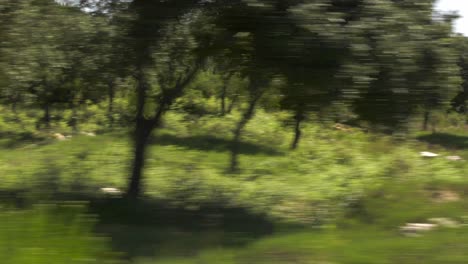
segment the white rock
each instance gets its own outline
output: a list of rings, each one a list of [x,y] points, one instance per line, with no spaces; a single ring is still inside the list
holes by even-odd
[[[428,231],[432,230],[437,227],[437,224],[423,223],[407,223],[406,225],[402,227],[402,229],[418,231]]]
[[[419,234],[423,232],[427,232],[433,230],[438,226],[437,224],[423,223],[408,223],[403,226],[400,227],[400,230],[404,235],[409,236],[419,236]]]
[[[420,155],[423,157],[435,157],[439,156],[438,154],[430,152],[424,151],[425,152],[420,152]]]
[[[461,160],[463,159],[459,156],[448,156],[446,157],[448,160],[457,161]]]
[[[244,38],[250,36],[250,32],[238,32],[233,36],[236,38]]]
[[[122,193],[119,189],[110,187],[105,187],[100,189],[102,193],[116,195],[116,194],[120,194]]]
[[[81,132],[82,135],[91,136],[92,137],[96,136],[96,134],[92,132]]]
[[[54,133],[53,136],[55,139],[62,141],[62,140],[66,140],[66,137],[63,135],[59,133]]]
[[[459,223],[449,218],[429,218],[428,221],[442,227],[455,228],[459,227],[460,225]]]

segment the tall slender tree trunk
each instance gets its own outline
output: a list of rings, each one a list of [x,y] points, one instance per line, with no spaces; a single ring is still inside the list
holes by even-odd
[[[17,102],[16,98],[13,97],[11,100],[12,100],[11,109],[12,113],[13,111],[14,117],[16,122],[21,122],[21,121],[18,116],[17,107]]]
[[[45,103],[44,106],[44,112],[43,121],[45,125],[46,128],[49,129],[51,125],[50,124],[51,119],[50,112],[50,107],[49,103]]]
[[[304,116],[301,110],[298,110],[295,115],[294,117],[295,121],[295,126],[294,130],[295,132],[293,141],[291,145],[291,149],[297,149],[298,145],[299,142],[302,134],[301,127],[300,127],[302,122],[304,118]]]
[[[149,136],[151,133],[151,129],[149,126],[148,120],[145,118],[144,113],[146,98],[147,86],[146,81],[144,77],[144,73],[142,68],[138,69],[137,84],[137,111],[135,128],[134,135],[134,158],[132,166],[132,172],[130,176],[129,181],[128,187],[126,195],[130,198],[136,198],[140,195],[141,189],[141,181],[143,172],[146,148],[148,141]]]
[[[232,99],[229,105],[226,113],[229,114],[231,113],[234,107],[237,102],[239,96],[237,95],[235,95]]]
[[[17,114],[17,100],[14,98],[12,98],[12,100],[11,109],[15,116],[16,118]]]
[[[422,127],[424,131],[427,131],[430,117],[430,112],[427,110],[424,111],[423,122],[423,127]]]
[[[22,122],[22,121],[18,114],[17,107],[19,100],[19,98],[15,96],[15,97],[12,98],[12,104],[11,109],[14,115],[14,120],[20,124],[22,130],[26,130],[24,122]]]
[[[114,110],[114,106],[115,88],[114,82],[113,80],[109,80],[108,85],[108,117],[109,127],[113,127],[114,121],[113,114]]]
[[[146,119],[138,119],[136,125],[134,136],[134,160],[133,160],[131,177],[130,178],[127,192],[127,196],[131,198],[136,198],[140,195],[141,191],[141,183],[143,172],[144,164],[148,142],[152,130],[151,126]]]
[[[224,116],[226,113],[226,94],[227,88],[226,84],[223,84],[222,89],[221,87],[221,92],[220,96],[221,100],[220,112],[221,116]]]
[[[468,109],[466,106],[465,109],[465,124],[468,125]]]
[[[262,94],[258,94],[253,97],[250,101],[247,109],[242,116],[234,131],[234,135],[233,139],[231,143],[231,148],[230,171],[235,172],[239,170],[239,162],[238,158],[240,150],[240,145],[239,147],[241,136],[243,130],[247,124],[252,118],[254,116],[255,110],[256,105]]]
[[[223,84],[221,88],[220,99],[221,97],[221,104],[220,108],[221,116],[224,116],[226,113],[226,103],[227,89],[228,83],[232,75],[232,73],[228,73],[228,74],[223,80]]]
[[[70,124],[74,133],[78,132],[78,118],[77,107],[74,102],[71,106],[72,110],[72,118],[71,116]]]

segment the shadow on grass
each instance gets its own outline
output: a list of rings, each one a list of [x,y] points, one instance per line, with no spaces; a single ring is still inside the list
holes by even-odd
[[[194,149],[208,151],[218,151],[220,152],[229,151],[231,142],[230,140],[215,137],[211,136],[199,136],[179,137],[172,135],[165,134],[161,135],[157,135],[152,138],[151,143],[154,144],[166,146],[167,145],[175,145],[185,147],[190,149]],[[240,154],[261,154],[276,155],[280,155],[280,151],[274,149],[269,147],[251,143],[245,142],[241,142],[239,149]]]
[[[97,217],[95,232],[102,236],[110,238],[110,245],[113,251],[122,253],[124,259],[148,258],[153,259],[173,257],[194,256],[202,250],[222,247],[235,248],[244,246],[260,238],[273,233],[273,224],[264,216],[252,213],[242,208],[227,207],[221,203],[205,204],[196,209],[189,209],[172,206],[169,202],[150,198],[133,201],[121,198],[104,197],[98,193],[93,194],[75,193],[55,193],[38,198],[31,195],[32,189],[15,189],[13,190],[0,190],[0,203],[4,206],[27,209],[36,203],[59,203],[67,201],[83,202],[83,204],[88,204],[89,211],[92,215]]]
[[[28,132],[23,132],[19,133],[15,133],[17,134],[9,133],[0,133],[0,138],[2,138],[2,140],[0,140],[0,147],[10,149],[27,146],[27,145],[34,144],[45,144],[48,140],[44,137],[38,136],[32,133]]]
[[[433,134],[425,135],[417,137],[418,140],[428,143],[432,144],[436,144],[447,148],[458,149],[467,149],[468,147],[468,136],[455,135],[446,133],[435,133]]]
[[[170,207],[167,203],[151,200],[140,201],[136,203],[121,199],[111,199],[107,200],[98,200],[91,203],[90,208],[92,213],[98,215],[99,221],[96,231],[112,238],[112,246],[115,251],[122,252],[128,259],[141,258],[157,258],[170,257],[193,256],[203,249],[226,247],[236,247],[243,246],[261,237],[271,234],[274,226],[262,216],[252,214],[241,208],[226,208],[221,206],[211,205],[202,206],[196,210]]]

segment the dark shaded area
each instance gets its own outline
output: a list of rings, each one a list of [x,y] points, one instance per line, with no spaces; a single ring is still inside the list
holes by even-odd
[[[468,136],[455,135],[451,134],[443,133],[432,133],[434,134],[419,136],[417,139],[424,142],[432,144],[436,144],[447,148],[458,149],[467,149],[468,147]]]
[[[212,136],[206,135],[183,137],[176,136],[167,134],[159,135],[153,137],[150,141],[151,144],[163,145],[164,146],[171,145],[175,145],[185,147],[191,149],[201,150],[206,151],[218,151],[220,152],[229,151],[232,143],[232,141],[230,140],[219,138]],[[252,155],[257,154],[280,155],[281,152],[272,148],[262,145],[245,142],[239,142],[238,144],[239,154],[248,154]]]
[[[111,237],[113,250],[124,253],[126,258],[145,257],[159,257],[192,256],[202,249],[217,247],[236,247],[243,246],[254,240],[273,233],[273,224],[262,216],[252,214],[243,208],[224,208],[220,205],[206,205],[193,210],[189,210],[170,206],[163,201],[147,200],[132,201],[123,199],[102,199],[91,202],[90,209],[92,213],[97,215],[99,219],[97,227],[97,232]]]
[[[24,189],[16,188],[14,189],[1,189],[0,192],[0,199],[1,203],[0,205],[3,207],[10,207],[23,209],[31,205],[28,201],[27,196],[27,191],[29,190]]]
[[[4,133],[0,132],[0,147],[11,149],[20,147],[25,146],[29,144],[44,144],[47,142],[46,138],[36,135],[35,134],[31,132],[9,133]]]
[[[99,193],[69,192],[34,192],[32,188],[20,189],[0,190],[0,196],[1,206],[22,209],[27,209],[38,203],[53,203],[67,201],[74,201],[78,204],[88,205],[89,213],[97,219],[95,232],[102,236],[110,238],[110,243],[113,251],[121,253],[125,259],[131,259],[143,257],[155,258],[189,256],[193,256],[202,250],[217,247],[242,247],[253,241],[273,233],[274,225],[263,215],[255,214],[244,208],[227,207],[220,202],[201,205],[192,209],[187,209],[182,206],[175,206],[168,201],[151,199],[128,199],[103,195]],[[185,201],[180,201],[183,205]]]

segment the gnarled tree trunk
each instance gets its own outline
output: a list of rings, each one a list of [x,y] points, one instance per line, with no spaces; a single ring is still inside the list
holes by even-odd
[[[293,149],[293,150],[297,148],[302,134],[301,127],[300,127],[302,122],[304,119],[304,115],[302,110],[298,110],[295,115],[294,117],[295,121],[295,126],[294,130],[295,132],[293,141],[291,145],[291,149]]]
[[[239,170],[239,163],[238,158],[240,150],[240,145],[239,147],[241,136],[243,130],[247,124],[252,118],[254,116],[256,104],[261,97],[263,92],[259,92],[251,97],[248,107],[242,116],[236,127],[234,131],[234,135],[233,139],[231,143],[231,148],[230,171],[235,172]]]
[[[144,164],[148,142],[154,129],[159,126],[162,116],[175,99],[181,96],[184,90],[197,74],[203,62],[199,61],[192,70],[188,72],[184,78],[179,80],[172,89],[164,89],[159,99],[158,105],[155,110],[154,116],[150,118],[145,117],[144,112],[148,87],[142,68],[140,69],[137,78],[137,112],[136,125],[134,135],[134,153],[131,176],[130,176],[126,194],[127,198],[134,199],[138,198],[141,194],[142,190],[142,183]]]
[[[227,89],[228,83],[232,75],[232,73],[228,73],[228,74],[223,80],[223,84],[221,88],[220,96],[221,102],[220,111],[221,116],[224,116],[226,113],[226,103]]]
[[[238,100],[239,95],[235,95],[235,97],[234,95],[229,105],[226,113],[229,114],[231,113],[234,107]]]

